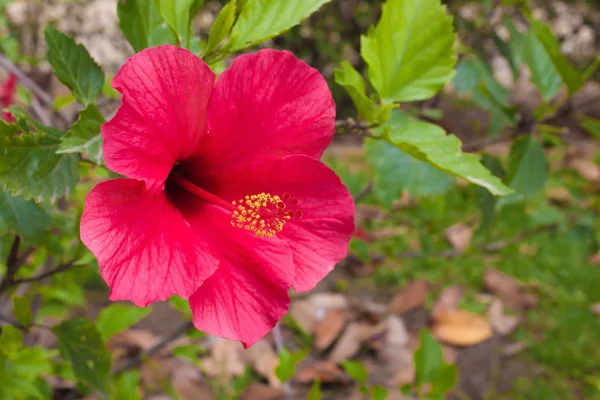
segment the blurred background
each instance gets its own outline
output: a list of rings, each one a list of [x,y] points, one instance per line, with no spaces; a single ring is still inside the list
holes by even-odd
[[[116,374],[122,374],[123,398],[167,399],[241,398],[246,399],[307,398],[320,390],[322,398],[378,398],[379,388],[386,388],[388,399],[433,398],[422,376],[415,352],[430,339],[433,353],[442,350],[443,364],[457,366],[447,374],[457,373],[457,385],[438,398],[482,400],[505,399],[600,399],[600,151],[600,72],[591,70],[582,89],[568,99],[556,70],[546,64],[533,72],[534,61],[549,57],[525,45],[528,25],[516,1],[445,1],[459,37],[457,74],[451,84],[430,100],[403,105],[404,111],[437,124],[462,139],[464,151],[481,154],[484,164],[518,191],[517,195],[497,200],[485,190],[437,170],[382,141],[365,141],[366,130],[345,90],[334,81],[334,70],[346,59],[363,75],[367,69],[360,56],[360,37],[379,19],[382,1],[333,0],[309,18],[286,33],[260,45],[289,50],[325,75],[337,103],[337,136],[324,159],[346,182],[357,202],[356,229],[348,257],[311,293],[293,294],[290,313],[280,324],[285,351],[275,349],[271,335],[247,352],[240,345],[202,335],[189,329],[189,311],[182,300],[157,304],[132,318],[135,324],[108,339]],[[62,116],[53,123],[76,120],[79,109],[68,90],[60,83],[45,60],[44,26],[51,23],[83,44],[108,75],[114,75],[133,51],[119,30],[115,0],[61,1],[0,1],[5,13],[0,14],[1,51],[53,99],[54,107]],[[68,316],[81,315],[96,319],[108,307],[107,292],[91,254],[75,268],[30,284],[39,297],[34,310],[40,323],[50,327]],[[542,0],[529,2],[535,18],[548,24],[560,43],[560,50],[581,71],[598,60],[600,43],[600,4],[597,0],[575,1]],[[64,201],[62,215],[53,216],[61,228],[30,264],[33,272],[50,257],[61,258],[78,235],[72,202]],[[56,367],[48,384],[52,399],[79,399],[86,393]],[[207,1],[194,21],[195,32],[205,38],[224,1]],[[28,344],[54,349],[57,339],[46,330],[33,328],[27,335]],[[120,103],[116,93],[106,86],[98,103],[104,116],[110,117]],[[81,200],[106,171],[97,169],[74,195]],[[31,108],[31,93],[19,85],[15,104]],[[2,260],[7,256],[12,238],[2,238],[0,249]],[[7,79],[6,68],[0,68],[0,81]],[[536,144],[522,144],[532,136]],[[101,318],[117,318],[119,311]],[[219,64],[225,69],[231,57]],[[5,379],[0,365],[0,385]]]

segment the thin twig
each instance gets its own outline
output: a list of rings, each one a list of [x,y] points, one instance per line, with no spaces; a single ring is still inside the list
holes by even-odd
[[[190,320],[178,326],[175,330],[165,337],[159,342],[144,352],[141,353],[136,356],[131,358],[121,366],[114,371],[114,374],[119,374],[127,370],[139,367],[143,363],[143,359],[151,356],[164,348],[172,342],[180,337],[195,326],[193,324]]]
[[[374,185],[373,181],[371,181],[353,198],[354,202],[357,203],[366,197],[373,189]]]
[[[6,273],[0,282],[0,294],[7,289],[17,272],[20,265],[19,260],[18,253],[21,237],[17,235],[13,241],[6,263],[7,268]]]
[[[18,279],[14,279],[7,284],[11,286],[16,285],[28,282],[34,282],[42,280],[51,276],[55,274],[73,269],[78,267],[73,265],[74,260],[69,262],[65,263],[47,271],[43,272],[36,276],[25,278]]]

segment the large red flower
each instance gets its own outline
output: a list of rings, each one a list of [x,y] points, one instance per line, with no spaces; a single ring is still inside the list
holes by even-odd
[[[140,306],[175,295],[188,299],[197,329],[250,345],[266,334],[288,310],[290,286],[299,291],[311,290],[345,255],[353,229],[354,204],[346,188],[332,170],[318,160],[334,134],[335,106],[326,83],[318,72],[286,51],[263,50],[256,54],[240,56],[218,79],[204,62],[186,50],[170,45],[143,50],[128,61],[113,80],[112,85],[123,94],[120,108],[112,120],[102,126],[105,160],[110,169],[127,177],[100,183],[88,194],[81,223],[81,239],[98,259],[102,276],[110,287],[112,300],[129,300]]]

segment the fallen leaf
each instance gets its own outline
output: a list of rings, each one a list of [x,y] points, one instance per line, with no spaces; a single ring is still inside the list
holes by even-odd
[[[348,377],[344,373],[334,362],[323,360],[321,360],[301,369],[295,374],[294,379],[296,382],[305,384],[310,383],[317,379],[325,383],[336,383],[348,381]]]
[[[376,324],[372,324],[364,321],[358,322],[358,329],[357,336],[360,342],[364,343],[382,337],[388,328],[388,320],[386,319]]]
[[[503,336],[508,335],[514,331],[519,324],[520,320],[517,316],[506,315],[504,311],[504,305],[500,299],[495,299],[491,304],[488,311],[491,326],[494,331]]]
[[[129,330],[122,332],[116,334],[108,340],[106,344],[108,349],[113,352],[121,350],[128,355],[134,355],[139,353],[139,352],[147,350],[153,346],[158,342],[157,336],[152,332],[148,330],[134,329],[129,329]]]
[[[359,337],[360,330],[358,323],[350,323],[346,328],[329,355],[329,361],[337,363],[350,359],[360,350],[361,344]]]
[[[309,300],[297,300],[292,302],[289,310],[289,314],[300,327],[304,331],[309,334],[312,334],[318,321],[317,318],[314,307]]]
[[[175,363],[175,358],[171,357],[164,357],[162,358],[151,358],[142,364],[140,368],[141,382],[144,387],[151,391],[159,390],[164,387],[170,382]]]
[[[457,285],[453,285],[443,290],[439,295],[432,309],[432,317],[436,318],[437,315],[453,311],[458,310],[460,302],[463,296],[463,288]]]
[[[487,290],[499,296],[503,300],[505,305],[510,308],[516,310],[520,310],[533,307],[537,304],[537,297],[532,294],[522,292],[522,285],[516,279],[489,267],[484,274],[484,284]]]
[[[200,370],[188,361],[181,360],[173,369],[172,385],[180,400],[186,400],[209,399],[213,398],[212,392],[204,382]]]
[[[309,297],[309,301],[314,307],[326,310],[326,309],[335,308],[346,310],[349,305],[347,297],[345,295],[336,293],[316,293]]]
[[[473,346],[486,340],[492,336],[492,331],[488,322],[479,315],[463,310],[450,311],[437,315],[432,328],[432,332],[437,339],[448,344],[459,346]]]
[[[443,358],[446,363],[449,364],[456,364],[456,363],[458,359],[458,351],[453,347],[442,345]]]
[[[272,388],[280,389],[282,387],[282,383],[277,377],[275,373],[275,369],[279,364],[279,358],[274,351],[271,345],[267,341],[263,339],[253,345],[253,346],[242,352],[242,360],[251,365],[256,372],[265,378],[266,378]]]
[[[457,250],[461,252],[465,250],[470,244],[473,236],[473,231],[470,227],[463,223],[458,223],[448,227],[445,231],[445,236],[449,243]]]
[[[391,315],[387,321],[388,328],[383,341],[383,345],[378,354],[378,360],[381,365],[380,372],[386,380],[399,384],[404,380],[409,380],[403,383],[413,382],[414,374],[413,352],[409,347],[409,334],[403,321],[397,316]]]
[[[318,323],[315,328],[315,346],[317,350],[322,351],[329,347],[342,331],[346,323],[346,313],[339,309],[332,308],[327,310],[325,318]]]
[[[389,305],[389,311],[393,313],[400,314],[422,307],[426,301],[430,288],[430,284],[428,280],[420,279],[411,282],[403,287],[392,299]]]
[[[591,181],[600,181],[600,168],[594,161],[586,159],[577,158],[573,159],[569,162],[569,166],[575,170],[583,177]]]
[[[245,370],[245,364],[242,359],[243,347],[240,342],[223,339],[220,339],[211,349],[211,355],[202,360],[203,369],[206,374],[214,378],[219,378],[224,382],[228,382],[233,376],[241,376]]]
[[[240,396],[240,400],[281,400],[285,399],[285,393],[280,389],[275,389],[266,385],[259,383],[253,383],[248,386]],[[196,399],[204,399],[204,397],[196,397]],[[209,400],[209,397],[205,398]]]
[[[572,199],[570,191],[566,187],[562,186],[557,186],[559,187],[554,187],[547,189],[547,195],[550,200],[556,203],[561,204],[566,204],[570,203]]]
[[[600,250],[598,250],[595,254],[591,256],[588,260],[589,263],[597,265],[600,265]]]
[[[596,304],[592,304],[590,308],[593,313],[597,315],[600,315],[600,303],[594,303]]]
[[[406,234],[410,228],[405,225],[400,225],[398,226],[386,227],[375,230],[370,231],[369,235],[371,240],[379,240],[397,237],[397,236]]]

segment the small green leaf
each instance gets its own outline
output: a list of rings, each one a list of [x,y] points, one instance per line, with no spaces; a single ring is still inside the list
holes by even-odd
[[[446,364],[437,371],[431,384],[432,388],[432,392],[438,394],[442,395],[447,393],[451,391],[456,385],[458,380],[458,368],[454,365]]]
[[[62,137],[61,142],[57,151],[58,154],[79,153],[85,154],[89,159],[97,164],[104,164],[102,148],[102,138],[100,134],[101,125],[105,122],[104,118],[95,104],[90,104],[84,110],[80,111],[79,119],[70,127],[66,135]]]
[[[313,383],[307,397],[307,400],[320,400],[322,399],[321,388],[321,383],[319,379],[316,379]]]
[[[337,83],[345,88],[351,98],[360,117],[370,121],[372,120],[375,108],[375,103],[366,95],[365,84],[363,79],[359,72],[354,69],[348,61],[343,61],[340,67],[334,71],[334,76],[336,83]]]
[[[0,159],[0,186],[9,191],[14,195],[22,195],[25,199],[46,200],[53,202],[62,196],[68,195],[78,180],[79,173],[77,156],[71,155],[65,155],[55,154],[61,142],[58,133],[50,129],[35,133],[19,133],[23,125],[9,125],[0,120],[0,154],[5,154]],[[24,124],[26,121],[19,121]]]
[[[24,297],[18,296],[13,296],[13,304],[14,314],[16,319],[18,323],[25,327],[29,327],[33,321],[33,315],[32,311],[30,307],[30,299]]]
[[[139,400],[142,398],[140,392],[138,388],[140,379],[140,372],[136,370],[128,371],[121,374],[116,378],[116,382],[111,398],[114,400]]]
[[[46,43],[48,47],[47,54],[47,58],[59,80],[72,90],[75,97],[79,103],[85,106],[93,102],[101,92],[104,84],[104,73],[81,44],[76,43],[74,39],[49,26],[44,31]]]
[[[177,39],[164,21],[161,16],[155,0],[122,0],[117,2],[117,12],[119,20],[119,25],[124,35],[136,52],[138,52],[146,48],[166,44],[175,44]]]
[[[584,117],[581,121],[581,126],[590,134],[597,140],[600,141],[600,120],[590,117]]]
[[[364,384],[368,381],[368,373],[366,369],[362,363],[358,361],[352,360],[346,360],[341,363],[344,370],[350,377],[353,380],[359,383]]]
[[[236,0],[230,0],[220,11],[215,21],[211,27],[205,52],[207,54],[219,46],[229,34],[233,25],[235,18],[236,4]]]
[[[109,340],[112,336],[129,328],[139,322],[149,314],[151,310],[150,308],[142,308],[130,305],[120,304],[112,304],[102,309],[96,320],[96,327],[100,333],[101,337],[105,341]]]
[[[586,77],[585,73],[577,70],[565,56],[561,53],[560,44],[554,35],[550,27],[535,18],[529,18],[530,28],[546,51],[551,61],[558,72],[561,76],[568,89],[570,94],[577,92],[584,84]]]
[[[275,368],[275,373],[277,377],[280,381],[285,382],[289,381],[293,376],[295,371],[296,365],[301,361],[308,355],[309,351],[304,349],[299,350],[291,354],[285,347],[281,352],[279,356],[279,365]]]
[[[241,11],[231,33],[231,42],[230,40],[231,51],[237,51],[271,38],[285,31],[298,24],[331,0],[304,0],[300,1],[280,0],[245,0],[241,6]]]
[[[0,327],[0,353],[3,352],[8,355],[12,357],[16,356],[22,349],[23,334],[19,329],[11,325],[4,325]]]
[[[366,36],[361,36],[361,54],[368,66],[369,80],[384,101],[397,102],[423,100],[431,97],[453,78],[456,59],[453,53],[453,46],[456,39],[451,16],[447,14],[446,9],[439,0],[387,0],[383,6],[381,18],[376,27],[369,30]]]
[[[426,328],[423,328],[420,335],[420,346],[414,355],[415,371],[416,375],[415,382],[417,385],[422,386],[427,383],[432,383],[439,370],[444,367],[443,353],[441,346]]]
[[[561,76],[556,69],[544,47],[532,30],[525,36],[524,51],[524,58],[531,72],[533,82],[539,90],[545,100],[549,100],[555,96],[562,85],[562,80]]]
[[[178,41],[182,46],[189,49],[191,34],[191,29],[192,7],[196,6],[197,0],[157,0],[159,5],[159,10],[161,15],[173,32],[177,35]]]
[[[412,118],[400,112],[394,112],[392,118],[384,128],[382,138],[393,144],[414,158],[424,161],[440,170],[463,178],[474,184],[484,187],[495,195],[506,195],[512,193],[511,189],[507,187],[496,177],[491,174],[489,170],[482,166],[478,157],[472,154],[463,153],[461,149],[461,142],[456,136],[447,134],[441,127]]]
[[[374,400],[386,400],[388,395],[388,393],[387,389],[377,385],[376,385],[371,388],[371,399]]]
[[[361,240],[356,239],[352,238],[350,242],[349,248],[360,260],[366,263],[370,262],[370,257],[369,253],[370,249],[368,244]]]
[[[169,300],[169,302],[170,306],[181,312],[183,317],[187,320],[191,320],[192,319],[190,306],[189,305],[188,301],[184,300],[179,297],[174,295]]]
[[[481,187],[475,187],[475,200],[481,211],[481,221],[479,225],[479,232],[483,231],[491,227],[494,221],[497,198],[490,194],[490,192]],[[501,163],[498,159],[487,154],[483,154],[481,164],[489,170],[500,179],[504,179],[505,172]]]
[[[47,236],[47,230],[51,223],[51,219],[44,209],[30,200],[26,200],[21,196],[12,196],[9,192],[5,191],[0,188],[0,236],[10,233],[20,234],[26,241],[34,244],[39,243]]]
[[[530,136],[523,136],[512,143],[509,159],[509,164],[506,181],[516,192],[514,196],[521,198],[526,198],[530,197],[543,189],[548,175],[548,163],[541,144],[537,140]]]
[[[111,357],[100,334],[94,325],[90,321],[80,318],[72,318],[61,323],[52,329],[58,340],[58,345],[61,356],[72,364],[74,374],[78,380],[103,393],[108,393]]]

